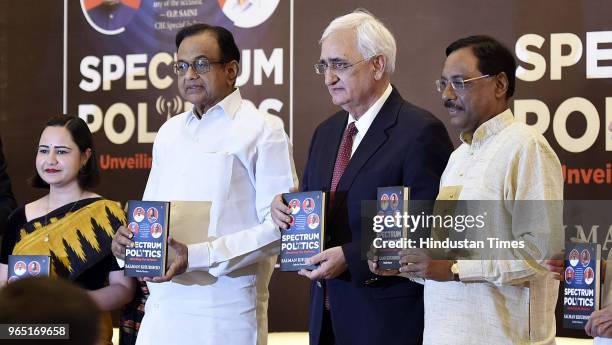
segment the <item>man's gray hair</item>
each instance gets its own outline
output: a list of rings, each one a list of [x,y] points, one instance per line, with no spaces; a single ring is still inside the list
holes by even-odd
[[[355,30],[357,39],[357,47],[363,58],[368,58],[376,54],[382,54],[386,59],[385,73],[392,74],[395,68],[396,52],[396,42],[391,32],[387,29],[383,23],[366,10],[362,9],[358,9],[353,12],[334,19],[325,29],[319,42],[320,44],[331,34],[337,31],[351,29]]]

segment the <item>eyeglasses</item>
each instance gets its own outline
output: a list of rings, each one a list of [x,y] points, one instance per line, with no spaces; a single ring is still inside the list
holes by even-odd
[[[197,74],[204,74],[209,72],[212,64],[223,64],[226,62],[220,61],[211,61],[205,57],[198,57],[191,63],[186,62],[181,60],[177,61],[172,64],[173,71],[178,75],[184,75],[188,72],[190,65]]]
[[[454,77],[450,79],[450,84],[454,90],[463,90],[466,88],[466,84],[480,79],[496,76],[487,74],[480,76],[476,77],[467,79],[463,79],[462,77]],[[438,92],[444,92],[449,84],[449,80],[445,79],[440,79],[435,81],[436,88]]]
[[[374,57],[379,54],[375,54],[371,56],[358,61],[353,63],[345,62],[330,62],[329,64],[324,62],[320,63],[314,64],[314,69],[316,74],[320,75],[324,75],[328,67],[332,71],[337,73],[341,73],[349,68],[354,66],[360,63],[368,60]]]

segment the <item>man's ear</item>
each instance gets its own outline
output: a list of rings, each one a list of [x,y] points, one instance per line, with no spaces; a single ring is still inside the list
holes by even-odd
[[[228,75],[228,80],[232,86],[233,85],[234,85],[239,73],[239,65],[237,61],[233,60],[225,64],[226,73],[227,71]]]
[[[495,76],[496,89],[495,93],[496,97],[501,98],[507,98],[507,96],[509,85],[509,81],[507,76],[505,72],[502,72]]]
[[[385,72],[387,62],[385,56],[381,54],[379,54],[371,58],[374,72],[374,76],[375,80],[381,80]]]

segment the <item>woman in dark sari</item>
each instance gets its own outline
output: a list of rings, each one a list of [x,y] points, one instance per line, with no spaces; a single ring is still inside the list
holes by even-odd
[[[85,289],[104,313],[100,344],[111,344],[112,330],[110,311],[118,309],[133,299],[136,281],[125,276],[111,253],[111,242],[116,229],[126,222],[125,215],[117,202],[107,200],[88,190],[98,184],[99,174],[91,133],[82,118],[68,116],[58,116],[48,121],[40,137],[36,159],[36,172],[31,180],[33,187],[46,188],[50,191],[41,198],[15,210],[10,216],[0,252],[0,286],[6,283],[8,269],[7,264],[9,255],[48,255],[51,259],[50,276],[69,280]]]

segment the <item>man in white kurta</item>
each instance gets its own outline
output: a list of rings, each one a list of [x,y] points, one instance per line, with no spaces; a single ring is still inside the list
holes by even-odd
[[[172,282],[148,283],[150,294],[145,307],[145,314],[136,344],[265,344],[267,335],[267,314],[268,286],[278,250],[279,229],[270,222],[269,205],[274,195],[293,186],[293,180],[286,136],[281,126],[273,123],[281,120],[268,118],[240,97],[240,91],[236,90],[214,107],[200,120],[190,111],[173,117],[160,128],[153,147],[153,165],[142,200],[213,200],[208,234],[216,240],[188,246],[189,256],[188,270],[196,283],[190,286]]]
[[[563,182],[560,163],[555,153],[542,135],[515,119],[508,106],[508,99],[513,95],[516,64],[509,50],[492,38],[484,36],[473,36],[453,42],[446,50],[447,57],[441,79],[436,82],[448,110],[451,124],[460,130],[462,143],[452,154],[441,179],[439,199],[486,201],[491,212],[487,215],[485,232],[487,237],[524,242],[524,248],[517,250],[496,250],[479,252],[474,259],[434,260],[420,252],[403,257],[401,271],[425,279],[424,299],[425,313],[424,344],[555,344],[555,318],[554,313],[558,291],[558,283],[544,267],[544,257],[554,251],[552,241],[562,236],[561,215],[558,206],[563,197]],[[536,218],[533,207],[538,207]]]
[[[270,202],[276,194],[288,191],[294,184],[293,164],[288,141],[280,119],[260,112],[250,102],[243,100],[239,90],[234,87],[238,69],[239,54],[230,32],[222,28],[199,24],[182,30],[177,35],[177,62],[174,66],[182,96],[195,105],[193,109],[169,119],[160,129],[153,144],[153,163],[143,200],[175,200],[212,201],[209,228],[199,230],[208,233],[209,241],[186,245],[169,239],[169,243],[177,252],[177,259],[170,265],[165,276],[155,278],[147,284],[150,294],[145,306],[145,313],[137,339],[137,345],[204,344],[260,345],[267,343],[267,320],[268,286],[279,248],[280,232],[270,219]],[[113,244],[114,255],[120,256],[122,247],[114,243],[124,241],[125,229],[120,229]]]

